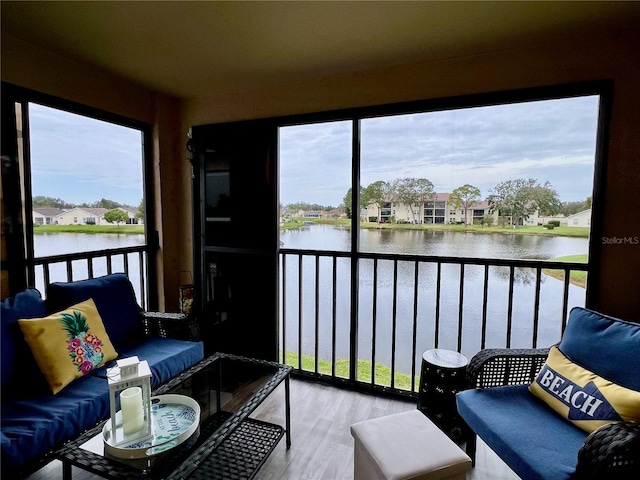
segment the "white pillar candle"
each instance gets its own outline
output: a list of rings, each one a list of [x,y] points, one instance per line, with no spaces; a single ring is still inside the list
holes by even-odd
[[[120,400],[124,434],[128,435],[138,431],[143,428],[144,424],[142,393],[142,389],[139,387],[131,387],[122,391],[120,395]]]

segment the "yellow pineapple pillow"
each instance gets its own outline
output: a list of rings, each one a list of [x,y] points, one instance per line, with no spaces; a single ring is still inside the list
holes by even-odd
[[[19,325],[35,359],[51,390],[55,395],[74,380],[83,376],[107,362],[116,358],[117,354],[110,340],[93,300],[90,299],[44,318],[22,319],[18,320]]]
[[[542,400],[561,416],[570,421],[576,426],[589,433],[606,424],[618,421],[640,421],[640,392],[616,384],[570,361],[555,345],[550,350],[547,360],[529,389],[533,394]]]

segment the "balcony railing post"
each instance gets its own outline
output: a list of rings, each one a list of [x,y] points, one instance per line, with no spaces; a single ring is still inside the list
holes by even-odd
[[[98,251],[79,252],[41,257],[30,260],[28,270],[35,272],[39,265],[42,269],[42,275],[34,277],[34,287],[40,287],[45,295],[49,284],[53,282],[70,282],[78,280],[95,278],[96,274],[101,269],[94,263],[98,259],[104,259],[104,269],[99,275],[111,274],[113,270],[112,258],[122,255],[123,259],[123,273],[130,275],[129,260],[128,255],[137,253],[139,269],[138,273],[139,303],[142,309],[146,309],[148,304],[148,297],[149,293],[146,288],[147,281],[146,274],[146,260],[149,250],[148,246],[136,246]],[[135,275],[133,273],[131,280],[135,287]]]
[[[418,300],[419,268],[419,261],[414,261],[414,288],[413,297],[414,301],[412,331],[412,357],[411,370],[411,392],[415,391],[416,362],[417,348],[416,346],[417,342]]]
[[[279,310],[281,317],[281,326],[280,326],[282,334],[281,344],[282,352],[282,363],[287,364],[286,352],[287,354],[286,346],[287,318],[286,313],[287,297],[286,293],[287,277],[287,261],[286,263],[287,255],[282,253],[281,258],[281,286],[280,290],[282,297],[282,303]]]
[[[350,343],[349,366],[349,381],[354,384],[357,380],[358,368],[358,335],[359,327],[358,323],[359,309],[359,303],[358,299],[359,293],[359,251],[360,231],[359,227],[360,219],[360,195],[354,193],[359,191],[360,185],[360,170],[361,150],[360,146],[361,134],[361,119],[352,119],[352,174],[351,183],[353,192],[351,210],[351,238],[350,261],[351,266],[350,297]]]
[[[459,297],[458,325],[457,351],[461,353],[462,347],[463,318],[464,294],[464,286],[465,264],[461,262],[460,267]]]
[[[586,264],[531,260],[460,258],[360,252],[355,260],[352,252],[289,250],[281,249],[281,269],[291,270],[286,255],[296,255],[298,259],[298,373],[349,385],[361,390],[381,391],[406,396],[415,396],[415,378],[418,362],[425,348],[439,348],[439,344],[451,345],[467,355],[470,348],[485,348],[489,343],[498,348],[518,343],[518,348],[526,348],[524,336],[514,337],[515,333],[532,329],[529,347],[539,344],[539,332],[547,330],[548,314],[539,311],[543,300],[543,274],[548,269],[563,271],[565,276],[562,297],[563,317],[568,311],[570,275],[571,270],[589,271]],[[343,312],[347,303],[337,305],[343,300],[337,289],[347,285],[346,279],[341,283],[337,265],[338,258],[349,259],[349,337],[340,336],[339,332],[348,326],[338,318],[338,309]],[[281,310],[283,358],[286,362],[288,308],[290,290],[287,285],[290,272],[282,271],[282,306]],[[370,379],[361,378],[369,373],[358,371],[359,356],[351,355],[370,341]],[[507,298],[493,299],[488,295],[495,282],[507,281]],[[306,335],[314,356],[312,366],[303,368],[301,359]],[[330,257],[332,261],[332,278],[320,274],[321,257]],[[523,306],[521,286],[535,288],[532,300]],[[305,301],[315,305],[315,314],[304,323],[303,318]],[[390,368],[390,382],[378,383],[376,372],[380,377],[381,366]],[[336,366],[344,359],[349,359],[348,372],[336,377]],[[371,278],[371,293],[359,298],[358,285],[367,285]],[[332,308],[321,307],[325,292],[331,292]],[[331,371],[320,366],[323,354],[331,358]],[[522,312],[527,312],[530,304],[533,308],[529,323],[523,324]],[[428,265],[423,275],[428,284],[427,288],[420,284],[420,268]],[[476,271],[468,265],[483,267],[483,273],[476,281]],[[314,272],[304,266],[304,259],[315,262]],[[367,308],[359,309],[358,301],[371,303],[370,314]],[[455,277],[456,269],[443,268],[443,263],[458,268],[459,278]],[[476,299],[482,302],[482,309],[473,309]],[[330,348],[327,341],[330,333],[321,329],[331,327]],[[423,301],[426,308],[422,308],[419,297],[426,291]],[[313,281],[304,282],[307,276],[316,280],[312,291]],[[535,272],[535,282],[530,282],[532,268]],[[359,331],[366,332],[367,338],[359,338]],[[502,302],[500,308],[495,309],[494,301]],[[494,342],[503,335],[503,345]],[[392,314],[381,315],[388,307]],[[427,274],[435,267],[435,277]],[[434,335],[425,335],[432,327]],[[492,267],[497,268],[493,275],[489,275]],[[564,317],[560,323],[563,331],[565,322]],[[476,333],[477,337],[470,338],[470,332]],[[435,292],[435,298],[430,294],[432,288]],[[413,269],[403,267],[412,264]],[[411,292],[412,300],[406,299]],[[358,316],[361,309],[364,317]],[[410,352],[409,364],[406,358]]]
[[[488,292],[489,272],[489,265],[485,265],[484,268],[483,293],[482,323],[481,345],[480,348],[484,350],[486,343],[487,317]]]

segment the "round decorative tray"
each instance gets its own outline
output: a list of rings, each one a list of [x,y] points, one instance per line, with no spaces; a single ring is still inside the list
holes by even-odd
[[[136,459],[153,456],[166,451],[186,441],[198,430],[200,417],[200,405],[193,399],[183,395],[170,394],[151,397],[151,413],[152,425],[151,432],[152,436],[116,445],[113,438],[111,420],[106,421],[102,431],[105,448],[105,452],[119,458]],[[122,417],[119,410],[116,414],[116,430],[120,430],[122,426]]]

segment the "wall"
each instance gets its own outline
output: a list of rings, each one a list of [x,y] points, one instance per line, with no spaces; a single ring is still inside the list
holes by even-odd
[[[492,52],[481,55],[308,80],[256,90],[190,99],[184,102],[182,131],[193,125],[312,112],[405,101],[436,98],[595,80],[611,79],[615,82],[606,178],[602,179],[605,193],[604,238],[640,238],[640,194],[640,138],[637,127],[640,123],[640,93],[638,87],[640,76],[640,63],[636,60],[640,47],[640,36],[633,32],[617,32],[586,38],[569,39],[561,43],[541,43],[527,48]],[[593,239],[603,245],[599,265],[601,274],[599,291],[593,292],[593,306],[612,315],[638,320],[640,307],[640,244],[608,243],[602,239]]]
[[[1,38],[2,42],[1,70],[2,80],[24,87],[129,117],[130,118],[151,123],[151,92],[138,85],[107,73],[72,61],[36,47],[19,39],[3,33]]]
[[[156,262],[156,266],[159,280],[158,291],[159,307],[161,311],[178,311],[180,270],[192,270],[191,235],[191,221],[190,172],[187,153],[185,147],[187,139],[186,135],[180,132],[179,100],[155,94],[153,103],[154,107],[153,142],[153,158],[154,198],[156,206],[156,227],[159,235],[160,253]]]
[[[141,86],[98,69],[77,63],[36,47],[19,39],[2,33],[2,80],[14,84],[148,123],[152,126],[154,189],[151,193],[157,205],[156,223],[159,233],[160,249],[156,265],[159,273],[159,283],[157,287],[160,308],[175,311],[178,307],[178,286],[177,274],[181,257],[178,252],[186,251],[191,244],[190,236],[182,237],[180,233],[185,221],[176,206],[178,194],[186,188],[175,181],[183,176],[175,170],[181,167],[176,158],[184,159],[182,137],[179,138],[179,102],[174,98],[156,94]],[[178,244],[183,240],[188,242],[186,246]]]
[[[159,261],[161,305],[169,311],[177,308],[177,275],[181,269],[193,270],[191,262],[191,172],[185,147],[187,130],[193,125],[312,112],[353,107],[603,79],[614,79],[614,95],[606,176],[603,180],[605,193],[604,234],[606,238],[640,238],[640,195],[636,195],[640,177],[640,93],[638,89],[640,70],[637,54],[640,49],[640,36],[630,31],[569,40],[563,43],[540,43],[528,48],[490,52],[486,54],[315,79],[222,95],[179,100],[155,94],[139,86],[86,66],[64,59],[6,35],[2,34],[2,80],[152,123],[154,135],[155,200],[159,203],[157,219],[161,237],[161,255]],[[604,312],[638,320],[640,298],[640,245],[596,240],[602,243],[600,289],[594,293],[595,304]]]

